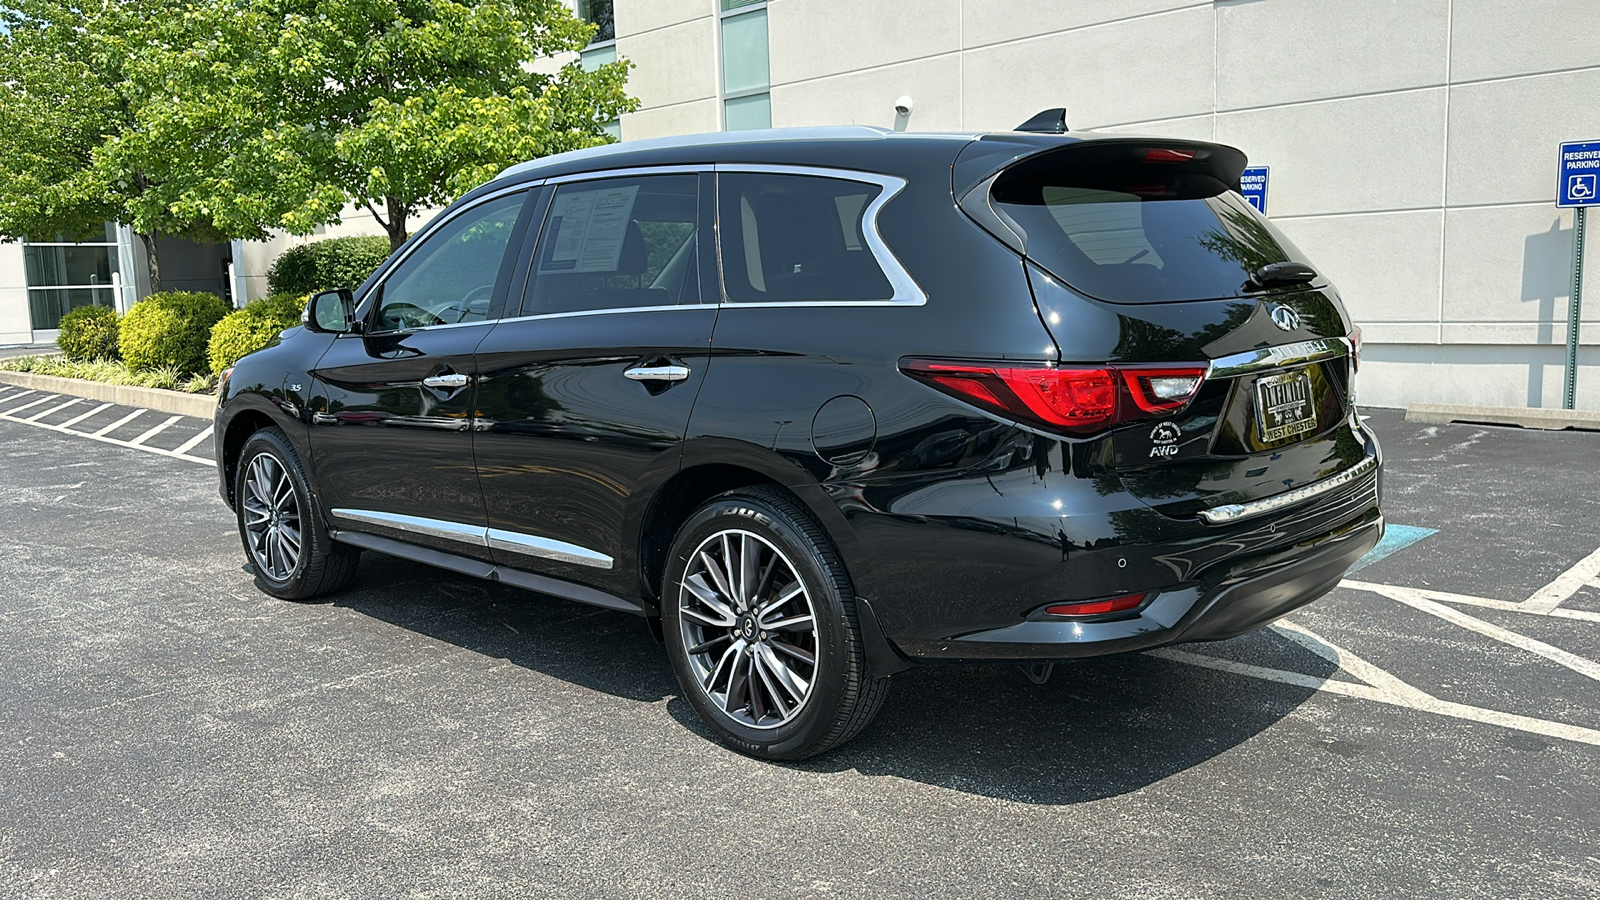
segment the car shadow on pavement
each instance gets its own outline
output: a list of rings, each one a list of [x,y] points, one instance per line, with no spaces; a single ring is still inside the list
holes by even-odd
[[[892,776],[967,793],[1020,802],[1055,805],[1092,801],[1135,791],[1214,758],[1275,724],[1316,692],[1311,688],[1244,678],[1140,653],[1058,664],[1046,685],[1032,684],[1016,665],[931,665],[899,674],[879,718],[853,741],[816,759],[783,765],[801,771]],[[701,740],[714,739],[681,696],[663,651],[639,618],[446,573],[407,561],[367,553],[357,586],[334,597],[334,603],[382,621],[594,691],[650,704],[668,698],[668,713]],[[1201,648],[1201,652],[1328,678],[1336,667],[1268,630]]]

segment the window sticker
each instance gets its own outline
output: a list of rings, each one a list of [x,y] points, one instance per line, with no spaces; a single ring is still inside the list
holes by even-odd
[[[555,234],[552,249],[541,266],[541,271],[583,272],[616,272],[640,185],[635,185],[558,193],[551,216]]]

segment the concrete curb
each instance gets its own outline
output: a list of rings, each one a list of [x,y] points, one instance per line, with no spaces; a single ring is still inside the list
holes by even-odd
[[[1576,429],[1600,431],[1600,411],[1434,404],[1413,404],[1407,407],[1405,421],[1429,424],[1447,424],[1455,422],[1482,424],[1509,425],[1548,430]]]
[[[0,382],[51,393],[64,394],[100,401],[201,418],[209,420],[214,416],[217,400],[214,394],[197,394],[17,372],[0,371]]]

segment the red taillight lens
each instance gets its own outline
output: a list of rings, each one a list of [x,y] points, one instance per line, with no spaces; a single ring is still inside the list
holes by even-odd
[[[1142,604],[1147,595],[1142,592],[1109,599],[1074,603],[1051,605],[1045,609],[1046,614],[1058,616],[1082,616],[1101,615],[1134,609]]]
[[[1207,370],[1202,366],[1066,367],[1043,365],[1026,366],[959,361],[904,360],[900,367],[908,374],[957,397],[990,410],[1074,434],[1090,434],[1127,421],[1173,412],[1185,406],[1198,391]]]

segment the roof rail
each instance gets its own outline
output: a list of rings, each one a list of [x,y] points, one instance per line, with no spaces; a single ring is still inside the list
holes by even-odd
[[[619,142],[566,152],[513,165],[497,175],[496,179],[532,171],[547,166],[581,160],[586,160],[647,150],[685,148],[712,145],[804,140],[850,140],[877,139],[893,133],[890,129],[873,126],[848,125],[837,126],[800,127],[692,134]]]

